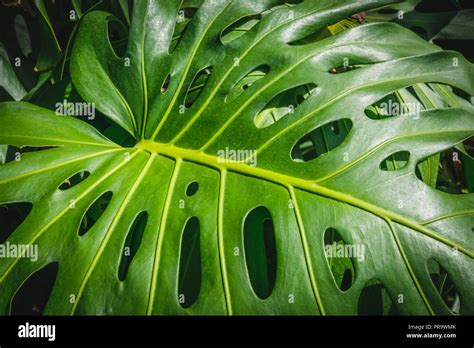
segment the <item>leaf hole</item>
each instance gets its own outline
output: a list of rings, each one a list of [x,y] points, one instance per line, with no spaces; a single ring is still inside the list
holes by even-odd
[[[384,171],[391,171],[400,170],[406,167],[408,163],[410,155],[411,154],[407,151],[400,151],[390,155],[386,158],[380,163],[379,168]]]
[[[330,35],[326,27],[321,29],[318,29],[315,31],[301,38],[287,43],[288,45],[293,46],[300,46],[309,44],[320,40]]]
[[[459,90],[454,89],[449,86],[436,83],[420,83],[400,89],[388,94],[365,109],[365,113],[367,117],[373,120],[382,120],[397,116],[409,116],[417,120],[421,115],[421,111],[425,110],[456,107],[463,107],[472,108],[472,105],[466,100],[456,94]]]
[[[199,185],[197,181],[192,181],[194,182],[189,183],[186,188],[186,194],[188,197],[192,196],[198,191],[199,187]]]
[[[452,91],[457,97],[462,99],[467,102],[471,104],[472,96],[468,93],[463,90],[458,88],[452,87]]]
[[[375,316],[390,315],[394,315],[398,314],[395,306],[390,297],[388,292],[382,284],[376,279],[372,279],[367,282],[362,290],[359,298],[358,307],[358,315],[362,315],[366,316],[368,315]]]
[[[51,149],[56,148],[58,148],[58,146],[42,146],[38,147],[30,146],[21,146],[20,150],[22,154],[26,153],[42,151]]]
[[[358,69],[359,69],[367,65],[368,64],[361,64],[357,65],[345,65],[334,67],[332,67],[327,71],[331,74],[340,74],[352,71]]]
[[[365,114],[369,119],[376,120],[382,120],[398,116],[409,116],[413,118],[416,118],[420,116],[420,112],[426,108],[420,101],[418,95],[422,93],[425,95],[429,92],[431,98],[436,97],[436,95],[433,96],[433,91],[426,86],[425,86],[423,92],[417,88],[418,93],[411,87],[398,90],[383,97],[383,98],[369,106],[364,110]]]
[[[330,270],[337,285],[342,291],[346,291],[351,287],[355,280],[355,275],[354,258],[359,256],[354,254],[359,250],[355,245],[346,244],[337,230],[333,228],[328,228],[324,234],[324,248],[326,257]]]
[[[417,178],[429,186],[434,188],[439,191],[456,195],[474,192],[474,181],[471,173],[474,167],[474,160],[467,150],[469,147],[470,142],[474,143],[474,136],[462,143],[456,146],[437,153],[419,161],[415,168],[415,174]]]
[[[259,128],[264,128],[268,127],[282,119],[282,118],[290,115],[294,113],[296,108],[314,92],[316,88],[316,84],[310,83],[295,87],[280,93],[276,96],[259,112],[255,118],[255,125]]]
[[[14,203],[0,204],[0,244],[4,243],[8,238],[16,229],[26,218],[30,213],[32,209],[32,203],[26,202],[16,202]]]
[[[124,281],[128,273],[129,267],[140,246],[143,236],[144,231],[147,223],[148,216],[147,212],[140,212],[136,217],[127,234],[124,245],[119,265],[118,273],[118,277],[120,281]]]
[[[168,74],[164,80],[162,85],[160,89],[160,92],[163,94],[167,91],[169,86],[171,74]]]
[[[53,149],[59,146],[42,146],[38,147],[28,146],[24,146],[18,147],[10,145],[0,145],[0,165],[16,161],[21,161],[24,154],[43,151]]]
[[[60,190],[66,190],[78,184],[83,181],[88,177],[90,176],[90,172],[88,171],[80,171],[69,178],[62,183],[59,187]]]
[[[110,202],[113,194],[109,191],[104,193],[92,203],[84,214],[78,229],[78,235],[81,236],[85,235],[93,226],[99,219],[105,211]]]
[[[4,164],[17,160],[17,161],[21,159],[21,149],[17,147],[9,145],[1,145],[0,148],[0,164]]]
[[[429,259],[427,262],[427,268],[432,282],[443,301],[450,311],[455,314],[459,314],[461,306],[460,297],[457,289],[451,278],[447,272],[437,261],[433,259]]]
[[[170,54],[174,52],[181,41],[181,40],[188,25],[191,21],[197,11],[197,7],[184,7],[180,8],[177,14],[176,21],[169,49]]]
[[[180,256],[178,290],[178,300],[182,308],[188,308],[192,306],[198,298],[201,286],[201,279],[202,275],[201,264],[200,239],[200,225],[198,217],[191,217],[185,224],[182,236],[180,254]]]
[[[184,104],[186,108],[190,108],[198,98],[206,84],[212,72],[212,68],[213,67],[209,66],[199,71],[197,74],[196,74],[187,91],[185,98]]]
[[[256,295],[261,299],[265,299],[269,297],[275,285],[277,268],[276,242],[275,239],[275,230],[272,217],[269,211],[266,207],[261,206],[251,210],[245,218],[244,223],[243,230],[245,257],[249,278],[253,289]]]
[[[398,111],[393,110],[399,110],[400,106],[400,102],[398,97],[393,93],[375,103],[366,108],[364,112],[367,117],[373,120],[381,120],[389,118],[398,115]]]
[[[352,121],[349,119],[341,119],[326,124],[315,129],[304,136],[299,140],[297,142],[292,149],[291,154],[291,158],[296,162],[305,162],[313,160],[332,150],[341,144],[347,136],[352,128]]]
[[[16,292],[11,301],[10,311],[10,315],[29,315],[33,316],[42,315],[50,297],[56,280],[59,268],[58,262],[52,262],[45,266],[28,277]]]
[[[220,39],[221,43],[225,45],[238,38],[246,33],[254,27],[262,18],[261,14],[256,14],[252,15],[249,15],[241,18],[231,24],[222,31],[220,35]]]
[[[239,80],[231,89],[226,97],[226,102],[231,102],[239,96],[252,85],[259,80],[266,76],[270,70],[270,66],[265,64],[266,65],[261,65],[257,67],[250,72]]]

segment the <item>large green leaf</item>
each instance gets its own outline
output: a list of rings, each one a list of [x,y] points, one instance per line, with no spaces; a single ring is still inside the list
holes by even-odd
[[[438,191],[415,177],[417,163],[459,143],[474,133],[473,110],[463,106],[425,109],[416,117],[399,116],[379,119],[369,117],[366,109],[394,92],[423,83],[447,84],[474,95],[474,67],[458,53],[443,51],[394,23],[378,23],[359,26],[308,44],[304,39],[351,15],[390,4],[385,0],[337,1],[222,0],[186,1],[138,1],[134,4],[127,50],[123,57],[116,56],[107,36],[107,24],[112,15],[96,10],[82,17],[74,45],[71,64],[73,83],[82,97],[137,139],[135,147],[125,149],[111,142],[85,122],[22,102],[0,104],[0,145],[54,148],[29,153],[0,167],[0,203],[29,202],[34,206],[24,221],[6,240],[11,244],[33,244],[40,248],[37,263],[25,258],[0,259],[0,308],[8,310],[11,299],[30,275],[55,261],[60,266],[45,314],[367,314],[376,313],[427,314],[474,313],[473,277],[473,194],[453,195]],[[363,247],[364,254],[343,259],[325,256],[325,244]],[[254,150],[244,161],[231,161],[221,156],[233,150]],[[244,34],[221,42],[221,35],[237,21]],[[281,101],[307,86],[311,86],[298,101],[285,109]],[[65,181],[86,170],[91,175],[67,189],[60,188]],[[107,192],[113,193],[110,203],[93,203]],[[84,215],[95,222],[88,231],[83,231]],[[388,158],[405,165],[380,165]],[[260,124],[255,121],[258,114],[270,117]],[[353,279],[343,287],[346,269]],[[240,23],[247,18],[252,21],[252,27]],[[323,139],[324,148],[311,149]],[[396,154],[409,153],[408,159]]]

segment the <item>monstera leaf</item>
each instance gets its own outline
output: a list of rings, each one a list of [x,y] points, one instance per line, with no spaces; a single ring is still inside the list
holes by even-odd
[[[411,87],[422,85],[426,94],[431,95],[430,83],[474,94],[474,67],[458,53],[443,51],[393,22],[362,25],[313,41],[319,32],[352,15],[388,5],[390,1],[379,0],[341,1],[225,0],[183,1],[135,1],[126,52],[120,56],[109,43],[108,26],[116,20],[107,12],[93,11],[82,17],[73,48],[71,67],[73,83],[82,97],[136,139],[136,145],[126,148],[111,141],[86,122],[21,101],[0,104],[0,144],[29,149],[18,161],[8,162],[0,167],[0,204],[32,204],[26,219],[4,240],[4,244],[38,246],[37,261],[20,256],[0,259],[0,307],[7,313],[29,279],[51,268],[56,278],[44,314],[321,314],[473,314],[473,194],[454,195],[438,191],[415,176],[417,163],[461,142],[474,134],[473,106],[464,99],[420,110],[415,114],[387,115],[376,110],[400,90],[409,103]]]

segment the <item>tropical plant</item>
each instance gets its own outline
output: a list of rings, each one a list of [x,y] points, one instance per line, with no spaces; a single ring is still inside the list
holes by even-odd
[[[36,283],[51,289],[44,314],[324,314],[474,314],[473,246],[474,198],[471,187],[460,190],[439,187],[438,166],[453,147],[471,167],[463,173],[472,180],[472,159],[462,143],[474,134],[473,106],[468,97],[474,94],[474,66],[459,53],[443,50],[397,24],[385,22],[355,25],[341,31],[327,29],[354,15],[390,6],[391,0],[294,1],[272,0],[151,0],[134,2],[127,39],[110,39],[111,26],[126,32],[129,26],[109,11],[92,8],[85,13],[70,31],[66,50],[55,52],[48,64],[48,79],[59,81],[40,96],[27,95],[9,69],[8,57],[2,60],[3,87],[19,100],[0,104],[0,142],[8,159],[0,168],[0,203],[8,209],[3,217],[21,210],[22,222],[11,226],[0,237],[3,246],[36,245],[39,251],[36,262],[18,256],[0,259],[0,309],[11,313],[29,280],[49,274],[52,281]],[[66,115],[70,104],[61,102],[73,94],[83,109],[94,106],[98,120],[58,115],[57,101]],[[128,2],[120,1],[123,14],[128,19]]]

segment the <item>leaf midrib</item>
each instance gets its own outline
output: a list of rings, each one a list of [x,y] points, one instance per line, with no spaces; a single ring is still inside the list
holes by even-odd
[[[209,155],[199,151],[181,148],[151,141],[145,140],[137,144],[135,148],[152,153],[157,153],[175,159],[180,159],[214,168],[221,171],[226,170],[258,178],[275,183],[284,187],[292,187],[319,195],[351,205],[373,214],[385,220],[390,220],[400,224],[434,239],[460,251],[470,257],[474,259],[474,251],[460,244],[441,235],[437,232],[428,228],[420,223],[397,213],[375,205],[345,193],[328,188],[310,181],[274,172],[264,169],[256,167],[240,162],[222,162],[215,156]]]

